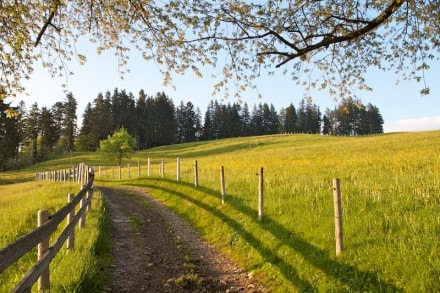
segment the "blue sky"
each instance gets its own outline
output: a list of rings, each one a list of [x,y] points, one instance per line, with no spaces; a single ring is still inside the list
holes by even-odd
[[[158,92],[164,91],[177,105],[182,101],[190,101],[201,109],[203,115],[210,100],[216,99],[225,103],[237,101],[232,97],[223,102],[223,95],[211,96],[214,80],[210,78],[210,68],[206,68],[207,74],[202,78],[196,78],[192,72],[188,72],[185,76],[177,75],[173,76],[173,83],[175,90],[170,86],[166,87],[162,86],[162,77],[155,62],[144,61],[138,52],[133,51],[128,66],[130,73],[125,73],[123,81],[120,77],[117,58],[111,50],[98,56],[92,46],[83,44],[79,50],[87,56],[87,61],[85,65],[81,65],[75,60],[67,64],[69,68],[75,74],[67,77],[68,91],[72,92],[78,103],[78,109],[77,113],[80,120],[87,103],[92,101],[100,92],[111,91],[116,87],[133,93],[136,98],[140,89],[144,90],[147,95],[154,95]],[[440,62],[437,60],[430,64],[431,68],[426,75],[426,80],[431,92],[429,96],[420,96],[422,84],[412,81],[401,81],[396,85],[397,76],[392,72],[384,72],[372,69],[367,76],[367,83],[373,88],[373,92],[359,92],[358,96],[364,104],[371,103],[378,107],[385,121],[384,128],[385,132],[414,131],[440,129]],[[277,111],[292,103],[296,108],[303,96],[305,89],[295,84],[288,76],[283,76],[280,72],[274,76],[261,77],[256,83],[259,91],[250,90],[242,95],[242,100],[247,102],[251,108],[258,103],[273,103]],[[32,103],[37,102],[40,108],[44,106],[51,107],[55,102],[64,100],[65,94],[61,85],[66,82],[66,77],[51,78],[46,70],[37,65],[31,79],[23,81],[28,96],[23,96],[16,99],[25,101],[28,108]],[[312,92],[313,102],[320,106],[322,113],[327,107],[332,108],[338,103],[325,92]],[[263,95],[261,99],[257,98],[259,93]]]

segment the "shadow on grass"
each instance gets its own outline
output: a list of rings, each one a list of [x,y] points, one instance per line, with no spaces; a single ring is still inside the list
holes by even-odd
[[[347,285],[350,291],[398,292],[402,292],[403,290],[390,283],[379,280],[377,274],[367,271],[363,271],[354,266],[342,263],[330,257],[327,251],[321,249],[311,244],[297,234],[288,230],[275,220],[266,215],[261,224],[262,229],[268,231],[282,243],[298,252],[304,259],[327,275]],[[223,213],[215,207],[177,191],[164,187],[151,184],[132,184],[135,185],[160,190],[169,194],[177,196],[207,211],[227,224],[243,237],[242,238],[258,251],[265,261],[277,267],[286,279],[300,291],[319,291],[309,281],[302,278],[298,273],[297,269],[282,259],[277,254],[267,247],[251,233],[247,231],[245,227],[234,219]],[[257,211],[241,203],[241,200],[228,195],[229,200],[228,204],[238,211],[248,216],[257,218]],[[208,188],[199,186],[197,190],[220,199],[218,191]],[[156,180],[193,188],[195,187],[190,183],[184,182],[178,182],[168,179],[156,179]]]
[[[7,185],[21,183],[33,181],[35,180],[35,178],[31,176],[27,176],[29,177],[13,178],[1,178],[0,176],[0,185]]]

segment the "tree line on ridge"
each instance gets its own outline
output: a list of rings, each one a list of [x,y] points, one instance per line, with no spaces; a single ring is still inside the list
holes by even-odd
[[[35,102],[28,110],[22,101],[16,109],[17,117],[6,117],[4,110],[11,106],[0,100],[0,171],[34,164],[48,159],[54,155],[74,151],[96,151],[99,147],[99,142],[121,128],[125,128],[136,140],[138,150],[172,144],[233,137],[263,135],[282,133],[300,133],[353,136],[382,133],[384,122],[378,108],[371,104],[363,105],[360,100],[344,99],[333,109],[328,109],[322,114],[318,105],[303,99],[296,108],[292,103],[278,112],[272,104],[260,103],[250,109],[247,103],[233,103],[223,104],[211,99],[203,116],[199,108],[189,101],[175,105],[171,98],[163,93],[158,93],[154,96],[147,96],[142,89],[137,98],[123,90],[116,89],[111,93],[99,94],[93,101],[88,103],[84,111],[82,125],[78,130],[76,113],[77,101],[70,92],[62,102],[57,102],[50,108],[44,107],[40,109]]]

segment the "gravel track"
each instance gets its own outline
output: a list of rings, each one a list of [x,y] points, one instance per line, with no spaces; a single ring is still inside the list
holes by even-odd
[[[131,187],[117,188],[100,187],[105,197],[109,221],[110,236],[112,241],[112,251],[114,262],[108,273],[108,280],[103,292],[265,292],[265,290],[253,280],[251,275],[246,273],[236,265],[205,242],[198,235],[185,221],[178,217],[162,204],[153,198],[144,189]]]

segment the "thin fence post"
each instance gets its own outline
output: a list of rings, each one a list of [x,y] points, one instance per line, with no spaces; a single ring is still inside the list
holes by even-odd
[[[85,167],[86,168],[84,163],[82,163],[82,186],[86,185],[86,179],[87,181],[86,175],[86,171]]]
[[[87,197],[86,197],[89,201],[88,200],[88,204],[86,210],[86,211],[90,211],[92,202],[90,202],[92,201],[88,199],[90,199],[93,194],[93,189],[92,187],[87,191],[86,195],[87,193]]]
[[[130,164],[127,164],[128,170],[128,179],[130,179]]]
[[[137,163],[138,163],[138,177],[142,176],[141,175],[140,163],[139,159]]]
[[[148,158],[147,161],[147,175],[149,178],[150,174],[150,158]]]
[[[49,267],[47,267],[38,279],[38,292],[42,292],[49,289],[50,287],[49,271]],[[48,237],[38,244],[38,260],[41,260],[49,248],[49,237]],[[46,210],[42,210],[38,211],[38,227],[40,227],[46,222],[49,220],[49,212]]]
[[[83,162],[82,164],[82,186],[86,185],[87,179],[86,166]]]
[[[85,180],[84,185],[86,185],[89,181],[89,176],[90,178],[89,174],[90,175],[89,171],[89,167],[90,166],[86,165],[84,167],[85,176]]]
[[[81,183],[81,165],[80,163],[77,167],[77,183]]]
[[[258,199],[258,220],[261,222],[263,218],[264,210],[264,176],[263,169],[264,168],[260,167],[259,176],[259,180]]]
[[[164,159],[161,159],[161,165],[160,169],[161,167],[160,174],[161,172],[161,177],[164,177]]]
[[[86,213],[84,212],[79,221],[79,229],[85,228],[86,222]],[[80,210],[85,205],[87,194],[88,196],[88,192],[81,198],[80,203]]]
[[[338,256],[342,253],[343,247],[343,235],[342,216],[341,197],[340,186],[340,182],[339,178],[334,178],[333,181],[333,189],[334,209],[335,231],[336,256],[337,255]]]
[[[73,229],[67,240],[66,245],[66,249],[69,251],[73,249],[74,249],[75,230],[76,229]],[[67,221],[66,226],[74,219],[75,213],[75,209],[73,208],[67,216]],[[74,198],[74,194],[70,193],[69,195],[68,193],[68,203],[72,202],[72,201]]]
[[[226,197],[225,190],[225,183],[224,170],[224,166],[221,166],[220,169],[220,174],[221,190],[221,197],[222,195],[221,201],[223,205],[225,202],[225,195]]]
[[[98,166],[98,176],[101,177],[101,166]]]
[[[176,179],[179,183],[180,179],[180,158],[177,158],[176,161],[176,177],[177,177]]]
[[[121,165],[117,166],[119,167],[119,179],[120,181],[122,176],[121,173]]]
[[[195,187],[198,187],[198,163],[196,159],[194,162],[194,183]]]
[[[78,181],[82,187],[83,183],[83,172],[82,163],[80,163],[79,168],[79,174]]]
[[[91,208],[92,203],[91,198],[93,196],[94,188],[94,181],[93,181],[91,186],[90,187],[87,192],[87,199],[91,199],[88,201],[87,210],[88,212]],[[94,173],[93,169],[90,167],[89,166],[88,173],[90,177],[90,174]]]

